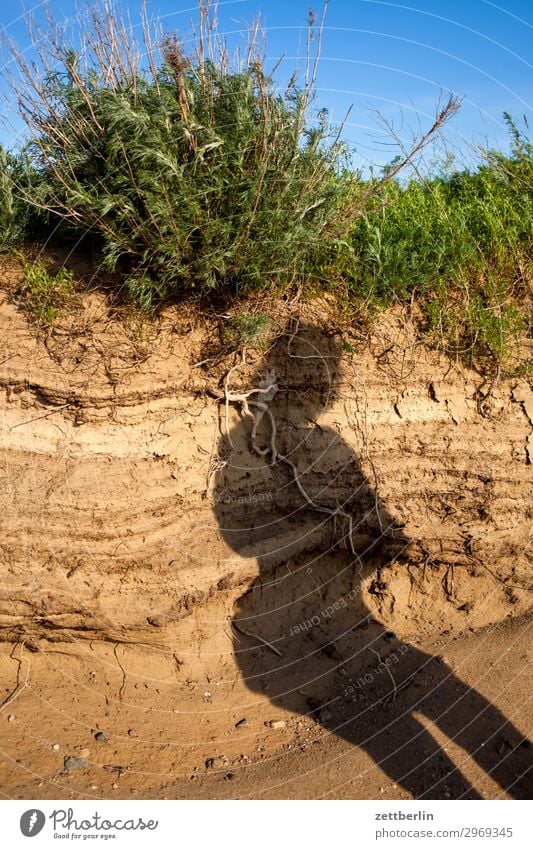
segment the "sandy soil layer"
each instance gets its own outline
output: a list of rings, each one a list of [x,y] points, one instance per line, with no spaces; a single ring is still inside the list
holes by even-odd
[[[154,326],[114,316],[101,295],[92,294],[49,335],[39,335],[10,301],[0,296],[1,551],[0,635],[3,642],[0,682],[3,761],[0,770],[3,793],[17,797],[246,797],[491,797],[531,793],[531,750],[523,740],[531,726],[531,679],[528,669],[531,564],[530,553],[533,402],[525,379],[491,381],[417,342],[412,325],[400,315],[389,313],[367,339],[350,339],[338,364],[339,340],[319,329],[325,316],[317,306],[300,307],[297,336],[286,334],[270,352],[249,351],[245,362],[214,341],[213,328],[191,311],[167,311]],[[277,448],[294,466],[250,451],[251,418],[239,403],[222,404],[224,377],[233,365],[231,391],[247,392],[273,368],[280,388],[270,407],[276,423]],[[295,471],[316,505],[342,509],[335,519],[307,504],[294,479]],[[257,433],[262,445],[269,447],[269,418],[265,415]],[[64,759],[73,756],[87,763],[72,771]],[[356,517],[350,534],[345,521],[349,511]]]
[[[523,741],[531,727],[530,680],[531,649],[527,647],[528,621],[517,620],[464,637],[421,645],[428,654],[445,657],[455,676],[491,703],[499,718],[470,713],[464,704],[456,733],[442,733],[438,718],[443,709],[432,669],[420,669],[411,689],[384,706],[376,692],[385,684],[384,675],[356,690],[360,733],[368,741],[386,718],[382,758],[373,757],[365,746],[357,746],[324,726],[316,716],[274,709],[267,698],[253,695],[236,675],[229,654],[216,681],[199,667],[192,678],[167,655],[134,647],[92,643],[42,644],[42,654],[23,652],[22,682],[29,670],[28,685],[2,716],[2,793],[13,798],[361,798],[407,799],[415,796],[408,787],[416,777],[417,798],[525,798],[532,787],[522,776],[531,765],[531,749]],[[415,712],[428,735],[416,746],[406,714],[410,699],[418,701],[424,692],[430,692],[429,702]],[[20,646],[10,659],[10,646],[2,646],[3,682],[15,684]],[[397,750],[404,745],[399,773],[392,778],[384,755],[392,739]],[[480,732],[486,734],[486,754],[493,771],[477,761]],[[65,758],[82,756],[87,765],[75,772],[64,771]],[[347,692],[346,680],[336,673],[337,692]],[[470,728],[460,733],[472,716],[482,729]],[[286,722],[283,728],[266,727],[269,721]],[[98,742],[94,735],[103,730],[108,742]],[[353,705],[349,693],[342,699],[349,711]],[[373,673],[370,659],[363,674]]]

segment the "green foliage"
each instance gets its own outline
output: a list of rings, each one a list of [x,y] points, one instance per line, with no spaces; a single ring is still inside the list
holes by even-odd
[[[101,236],[105,269],[128,274],[128,291],[140,304],[150,307],[160,299],[190,290],[242,292],[290,280],[293,275],[309,270],[313,253],[321,242],[347,227],[341,211],[352,177],[339,178],[337,166],[343,154],[342,147],[330,139],[326,115],[321,113],[315,126],[306,128],[307,97],[294,87],[281,96],[255,56],[241,69],[231,70],[210,60],[198,65],[184,58],[176,42],[166,41],[163,63],[152,80],[138,70],[134,78],[110,87],[92,71],[72,73],[72,64],[48,78],[41,97],[45,104],[55,104],[56,111],[42,117],[43,130],[29,148],[35,164],[45,175],[39,202],[74,228]]]
[[[234,316],[229,320],[226,334],[232,344],[236,346],[243,345],[247,345],[260,348],[264,347],[271,327],[271,320],[267,315],[263,314],[252,315],[247,313],[242,313]]]
[[[51,325],[56,319],[60,311],[69,301],[75,293],[73,272],[63,267],[55,275],[51,275],[43,262],[33,263],[24,262],[24,273],[22,285],[22,291],[26,308],[39,320]]]
[[[33,166],[26,152],[16,153],[7,152],[0,144],[0,251],[16,248],[26,241],[48,236],[52,229],[49,214],[39,206],[46,180]]]
[[[243,57],[230,58],[210,0],[199,0],[200,21],[193,58],[184,54],[175,36],[158,37],[146,27],[140,40],[118,15],[112,0],[94,0],[77,21],[77,30],[84,33],[84,51],[74,51],[66,29],[52,25],[51,33],[30,27],[37,59],[29,65],[22,50],[12,46],[12,65],[18,69],[12,87],[31,138],[23,154],[14,158],[0,149],[0,248],[60,227],[78,239],[88,233],[101,251],[103,268],[114,273],[131,299],[146,311],[188,293],[235,297],[273,287],[282,292],[295,282],[311,293],[327,288],[374,313],[394,301],[420,303],[429,332],[459,352],[505,359],[525,327],[525,306],[530,278],[533,208],[533,149],[526,132],[506,113],[511,153],[488,151],[476,172],[454,172],[450,156],[430,176],[399,183],[395,178],[407,162],[418,166],[422,149],[459,108],[457,97],[437,106],[434,124],[384,170],[380,179],[365,180],[351,169],[348,153],[331,132],[324,110],[310,120],[323,22],[316,29],[311,15],[305,77],[299,87],[293,78],[285,91],[278,90],[257,44],[258,26],[253,27]],[[73,282],[67,277],[50,278],[43,267],[25,274],[30,309],[41,318],[53,321]],[[236,344],[262,344],[267,332],[264,316],[242,315],[233,317],[226,331]]]
[[[512,149],[510,157],[488,151],[485,162],[475,173],[461,172],[424,180],[415,178],[403,186],[393,181],[385,186],[372,211],[355,224],[348,247],[337,260],[336,273],[347,278],[350,294],[381,306],[410,299],[415,293],[427,317],[429,329],[447,340],[456,350],[505,357],[524,328],[524,312],[518,308],[527,285],[526,275],[531,262],[533,209],[533,149],[511,121]]]
[[[20,243],[24,236],[27,228],[31,210],[18,193],[17,184],[25,170],[25,164],[22,158],[18,158],[9,153],[0,144],[0,250],[11,248]]]

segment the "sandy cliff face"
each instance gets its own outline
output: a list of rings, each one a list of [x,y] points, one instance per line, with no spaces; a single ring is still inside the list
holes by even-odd
[[[525,380],[498,380],[485,400],[489,381],[418,343],[409,322],[395,314],[384,315],[369,338],[351,341],[338,364],[339,339],[320,329],[326,316],[315,304],[299,309],[299,333],[283,336],[269,352],[220,353],[214,329],[188,311],[170,311],[150,327],[112,316],[102,296],[92,295],[48,336],[37,335],[14,305],[0,300],[0,529],[1,720],[8,720],[0,778],[5,791],[18,798],[241,796],[401,798],[497,797],[521,779],[529,753],[520,742],[528,726],[527,640],[530,570],[532,404]],[[276,448],[293,466],[251,451],[252,420],[241,403],[223,404],[224,380],[234,365],[227,388],[241,396],[275,370],[278,390],[257,430],[257,447],[271,448],[272,420],[276,426]],[[444,702],[463,693],[456,726],[437,721]],[[423,699],[429,724],[421,738],[408,718]],[[387,765],[393,720],[395,745],[406,745],[405,763]],[[86,766],[71,776],[63,758],[79,755]],[[494,774],[490,758],[503,759],[508,773]],[[306,502],[294,475],[314,503],[330,509],[322,513]],[[379,725],[385,723],[383,744],[373,745]],[[490,753],[477,766],[475,752]],[[384,657],[396,665],[384,674]],[[100,730],[108,743],[94,742]],[[425,741],[420,753],[412,739]]]
[[[229,355],[218,364],[196,367],[209,331],[180,316],[166,314],[155,338],[144,349],[134,331],[109,318],[102,300],[94,295],[84,307],[85,335],[74,337],[72,323],[48,338],[37,338],[21,313],[4,301],[0,311],[2,345],[0,374],[2,443],[1,487],[2,571],[5,580],[0,622],[5,636],[81,633],[124,639],[161,640],[162,630],[178,622],[221,589],[239,595],[258,574],[252,549],[243,553],[228,545],[218,526],[216,507],[226,500],[225,517],[268,513],[270,495],[251,499],[245,478],[225,494],[220,485],[231,449],[223,441],[225,414],[219,380],[239,358]],[[402,533],[406,542],[379,562],[380,580],[368,597],[377,615],[409,634],[413,629],[478,627],[527,610],[528,538],[531,522],[531,438],[533,413],[528,387],[522,380],[500,380],[480,415],[480,376],[417,344],[408,325],[388,315],[368,343],[354,353],[345,353],[332,387],[327,367],[315,358],[284,355],[279,343],[275,353],[281,390],[273,401],[280,440],[299,428],[306,434],[296,461],[301,464],[321,451],[321,433],[336,434],[343,451],[330,446],[326,460],[305,472],[306,487],[313,493],[323,488],[323,480],[344,475],[345,482],[330,494],[337,502],[352,479],[346,471],[348,451]],[[297,512],[283,531],[288,536],[274,566],[322,545],[328,522],[306,505],[287,472],[283,488],[284,510]],[[256,351],[232,374],[233,389],[250,389],[269,364]],[[229,405],[228,424],[246,434],[247,422],[238,403]],[[332,340],[317,333],[312,341],[328,358]],[[265,490],[280,488],[272,479]]]

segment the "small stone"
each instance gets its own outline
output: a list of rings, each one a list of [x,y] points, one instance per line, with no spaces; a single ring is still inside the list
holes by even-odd
[[[16,718],[15,715],[11,714],[8,717],[8,721],[10,722],[14,722]]]
[[[138,733],[133,729],[129,729],[128,731],[128,735],[131,737],[137,737],[138,735]]]
[[[113,783],[112,786],[112,788],[116,790],[117,788],[118,790],[119,785],[117,783]]]
[[[244,718],[240,720],[235,724],[235,728],[237,729],[245,727],[249,724],[248,723],[247,719]]]
[[[224,759],[220,757],[213,757],[206,759],[205,764],[206,768],[211,769],[215,769],[223,767],[225,763]]]
[[[330,719],[331,721],[332,716],[331,712],[327,709],[324,709],[319,712],[318,717],[320,722],[323,723],[327,723]]]
[[[70,772],[90,768],[90,763],[86,759],[79,757],[70,756],[65,758],[64,763],[64,767],[65,771]]]
[[[287,724],[285,720],[271,720],[266,722],[265,721],[265,726],[269,727],[272,729],[276,730],[285,728]]]
[[[82,748],[79,753],[79,757],[83,759],[85,759],[89,757],[90,753],[89,749],[87,748]]]
[[[61,750],[60,749],[60,744],[56,743],[52,745],[52,750],[57,751]]]
[[[105,764],[103,767],[103,769],[109,772],[116,772],[120,775],[125,772],[125,767],[119,765]]]
[[[95,740],[100,743],[107,743],[108,741],[108,737],[105,733],[105,732],[100,731],[95,734]]]
[[[331,643],[322,647],[322,652],[329,658],[333,660],[342,661],[343,657],[335,643]]]

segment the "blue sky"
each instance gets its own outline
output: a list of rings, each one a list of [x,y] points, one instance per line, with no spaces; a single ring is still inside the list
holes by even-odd
[[[503,109],[520,118],[524,113],[533,121],[533,58],[531,48],[533,33],[533,6],[525,0],[498,0],[497,4],[486,0],[404,0],[330,0],[318,77],[318,105],[328,107],[333,122],[340,120],[353,103],[344,136],[356,149],[356,164],[382,163],[390,160],[396,151],[380,127],[374,110],[379,110],[407,139],[411,128],[429,125],[440,90],[452,91],[465,98],[463,108],[446,132],[446,145],[466,162],[471,156],[469,142],[505,147],[506,135],[502,120]],[[267,34],[268,56],[273,60],[285,54],[280,80],[287,79],[295,66],[302,66],[309,2],[305,0],[233,0],[219,3],[220,28],[229,34],[230,41],[238,41],[243,24],[260,11]],[[195,0],[148,0],[151,14],[163,16],[168,29],[177,28],[185,39],[190,36],[190,17],[194,14]],[[27,46],[27,39],[20,16],[25,6],[18,0],[3,0],[0,16],[0,27]],[[57,18],[72,14],[72,0],[50,0]],[[13,134],[5,129],[0,132],[0,139],[9,145]],[[125,4],[135,19],[138,2]],[[319,2],[310,4],[318,12]]]

